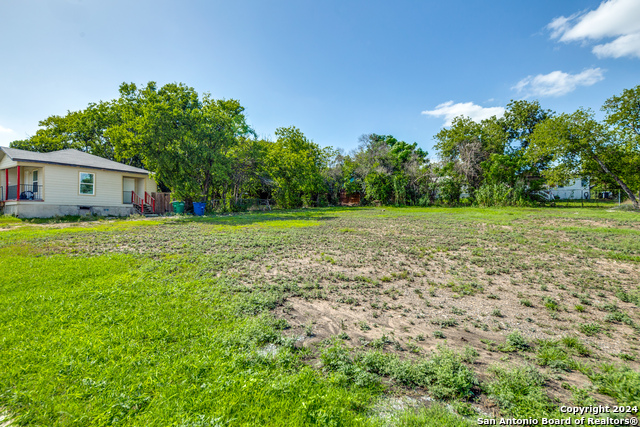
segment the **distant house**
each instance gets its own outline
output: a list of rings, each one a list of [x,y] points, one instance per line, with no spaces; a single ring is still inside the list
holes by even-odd
[[[549,200],[559,199],[566,200],[571,200],[590,199],[590,187],[588,178],[577,178],[572,181],[570,181],[564,186],[558,186],[550,187],[538,193]]]
[[[147,170],[130,166],[72,149],[43,153],[0,147],[0,205],[3,205],[4,214],[13,215],[24,218],[90,214],[120,216],[129,215],[136,212],[153,212],[155,203],[150,194],[158,188]]]

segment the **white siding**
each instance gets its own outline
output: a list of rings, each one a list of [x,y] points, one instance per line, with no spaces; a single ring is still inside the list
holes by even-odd
[[[10,157],[3,153],[0,154],[4,156],[3,157],[0,161],[0,169],[5,169],[14,167],[18,164],[17,163],[9,158]]]
[[[151,178],[147,176],[145,179],[145,183],[146,191],[150,193],[155,192],[157,192],[157,183]]]
[[[589,188],[588,184],[585,186],[582,185],[582,180],[583,179],[579,178],[578,179],[574,179],[571,183],[571,181],[565,186],[560,186],[556,188],[559,190],[581,190],[586,188],[587,189]]]
[[[53,165],[48,164],[43,166],[42,183],[44,187],[44,204],[63,205],[98,206],[124,206],[123,201],[123,176],[146,179],[146,175],[112,171],[98,170],[88,168]],[[80,172],[94,173],[95,195],[80,195],[79,188]]]

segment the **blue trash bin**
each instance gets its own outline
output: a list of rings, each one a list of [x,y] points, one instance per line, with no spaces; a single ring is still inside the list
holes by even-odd
[[[194,202],[193,205],[194,210],[194,214],[197,216],[203,216],[205,211],[206,203],[207,202]]]

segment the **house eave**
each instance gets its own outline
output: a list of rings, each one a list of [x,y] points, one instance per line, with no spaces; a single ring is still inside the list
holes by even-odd
[[[98,170],[113,171],[117,172],[135,174],[144,175],[148,175],[151,173],[145,170],[133,171],[115,168],[108,168],[100,167],[85,165],[80,165],[61,162],[44,161],[29,159],[25,159],[13,158],[9,156],[9,158],[17,163],[30,163],[45,164],[43,165],[49,164],[63,166],[74,167],[88,169]]]

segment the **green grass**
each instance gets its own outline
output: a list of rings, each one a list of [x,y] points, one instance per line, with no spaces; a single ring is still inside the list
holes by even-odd
[[[592,375],[592,379],[599,392],[614,397],[619,405],[630,406],[640,406],[640,373],[624,367],[619,367],[609,364],[605,364],[600,367],[600,371]]]
[[[638,274],[640,217],[636,213],[586,209],[384,208],[322,209],[217,216],[114,220],[72,218],[29,221],[0,216],[0,406],[14,416],[16,425],[78,426],[95,425],[158,426],[263,425],[470,425],[461,415],[475,417],[473,407],[487,398],[495,402],[503,416],[556,416],[557,405],[548,398],[546,387],[559,384],[555,377],[577,370],[590,377],[596,389],[621,403],[638,401],[637,349],[622,353],[611,368],[594,363],[598,340],[614,334],[626,348],[637,345],[630,329],[640,322],[634,307],[640,304]],[[293,301],[322,302],[343,313],[372,313],[365,321],[344,321],[349,316],[331,318],[341,335],[320,345],[325,321],[306,317],[297,326],[289,316]],[[506,351],[505,358],[537,364],[537,368],[498,368],[486,373],[484,363],[473,363],[480,353],[457,339],[465,328],[492,341],[491,349]],[[390,424],[375,413],[374,406],[387,395],[428,395],[452,406],[408,407],[396,413]],[[574,336],[539,342],[526,335],[533,328],[562,335],[579,331],[588,336],[589,347]],[[594,271],[594,260],[611,267],[611,257],[621,260],[613,270]],[[584,402],[594,398],[589,387],[575,391]],[[443,343],[433,354],[426,346]]]
[[[397,421],[397,426],[410,427],[439,427],[443,426],[458,427],[469,427],[477,424],[454,415],[442,405],[438,404],[434,404],[426,408],[410,410],[402,412]]]
[[[283,341],[276,321],[268,314],[256,317],[238,317],[234,299],[230,300],[214,279],[193,280],[187,272],[189,266],[181,262],[163,262],[122,255],[105,255],[96,257],[38,256],[14,256],[7,247],[0,258],[3,280],[0,307],[0,383],[0,402],[15,414],[18,424],[49,425],[206,425],[231,421],[236,425],[297,425],[335,422],[358,425],[367,422],[361,410],[377,392],[374,388],[346,388],[334,384],[300,361],[292,346]],[[260,349],[271,342],[282,349],[274,356],[260,354]]]

